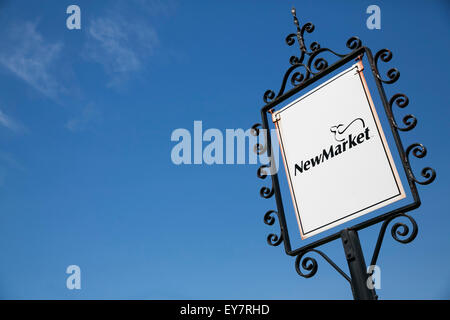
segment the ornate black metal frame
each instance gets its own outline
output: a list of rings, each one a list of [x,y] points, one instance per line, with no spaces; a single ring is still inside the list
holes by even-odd
[[[260,192],[261,197],[268,199],[275,195],[277,211],[269,210],[264,216],[264,222],[268,225],[274,225],[276,215],[280,226],[280,235],[272,233],[267,236],[268,245],[277,246],[284,242],[286,254],[296,256],[295,267],[298,274],[303,277],[308,278],[316,274],[318,268],[316,259],[306,255],[313,252],[321,256],[352,285],[352,279],[324,253],[316,248],[329,242],[340,238],[344,241],[342,232],[335,233],[296,249],[292,249],[287,226],[277,172],[271,170],[274,160],[272,154],[271,138],[268,122],[268,113],[281,103],[322,78],[353,60],[366,55],[380,95],[400,157],[412,195],[413,202],[353,226],[345,230],[358,231],[383,221],[370,264],[375,265],[377,261],[386,230],[390,222],[396,218],[403,217],[407,218],[412,226],[412,231],[405,223],[397,222],[392,226],[391,234],[394,239],[401,243],[408,243],[414,240],[418,231],[417,222],[406,213],[417,208],[422,204],[415,184],[427,185],[434,181],[436,174],[434,169],[428,167],[422,168],[421,175],[425,180],[418,180],[411,169],[409,157],[411,153],[417,158],[424,158],[427,152],[426,148],[420,143],[413,143],[404,150],[403,144],[400,138],[399,131],[410,131],[417,125],[417,119],[411,114],[406,115],[402,120],[404,126],[399,126],[394,117],[393,112],[394,103],[401,108],[405,108],[409,102],[408,97],[401,93],[395,93],[388,101],[383,84],[393,84],[399,79],[400,73],[396,68],[392,68],[387,71],[387,79],[382,78],[378,70],[378,61],[389,62],[392,58],[392,52],[387,49],[382,49],[373,56],[370,49],[362,45],[359,38],[353,37],[348,40],[345,46],[352,51],[343,55],[327,48],[323,48],[316,42],[312,42],[308,50],[304,41],[304,32],[313,33],[315,26],[309,22],[300,26],[294,8],[292,11],[297,32],[289,34],[286,38],[287,45],[292,46],[296,39],[300,49],[300,56],[291,56],[289,61],[291,65],[285,73],[281,86],[277,94],[271,90],[267,90],[264,94],[263,99],[265,103],[261,110],[262,123],[255,124],[252,128],[252,134],[257,137],[260,133],[260,128],[265,129],[265,144],[255,144],[255,153],[260,154],[266,153],[271,162],[257,169],[257,175],[260,179],[264,179],[270,174],[272,181],[272,187],[261,187]],[[338,58],[331,66],[325,58],[318,56],[326,52]],[[289,79],[292,87],[289,91],[285,88]]]

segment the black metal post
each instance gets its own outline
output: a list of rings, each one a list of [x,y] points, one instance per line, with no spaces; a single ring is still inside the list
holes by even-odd
[[[367,284],[369,276],[360,243],[357,231],[348,229],[341,230],[341,237],[344,249],[350,272],[353,296],[355,300],[376,300],[377,296],[374,289],[370,289]]]

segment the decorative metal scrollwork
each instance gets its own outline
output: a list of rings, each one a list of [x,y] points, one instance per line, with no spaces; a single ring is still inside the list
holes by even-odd
[[[303,258],[309,251],[301,254],[296,257],[295,266],[297,273],[301,276],[305,278],[309,278],[315,275],[318,269],[317,261],[313,258],[311,257],[307,257]],[[303,269],[307,271],[305,274],[301,269],[300,266],[300,264]],[[316,250],[312,250],[315,251],[316,253]]]
[[[313,257],[305,256],[309,253],[314,252],[319,254],[340,274],[349,282],[351,283],[351,280],[349,276],[330,259],[326,254],[319,250],[315,249],[311,249],[301,253],[296,257],[295,264],[295,268],[298,274],[304,278],[308,278],[313,277],[316,273],[318,269],[318,265],[316,259],[312,258]],[[303,268],[306,272],[302,271]]]
[[[415,127],[417,123],[417,118],[413,115],[409,114],[404,117],[402,121],[406,126],[407,127],[400,127],[395,120],[395,117],[392,116],[393,123],[395,127],[399,130],[403,131],[407,131],[411,130]],[[409,100],[407,96],[401,93],[397,93],[390,99],[389,104],[391,113],[393,113],[393,108],[394,102],[399,108],[404,108],[409,104]]]
[[[253,150],[257,155],[260,155],[266,152],[267,150],[267,144],[262,144],[258,142],[254,145]],[[250,130],[250,134],[256,137],[258,137],[260,133],[260,127],[262,127],[263,126],[259,123],[257,123],[253,125]]]
[[[257,155],[261,155],[265,153],[267,149],[266,150],[266,145],[264,144],[256,143],[254,146],[253,150]]]
[[[271,165],[263,165],[258,168],[257,173],[258,178],[263,179],[265,179],[266,178],[268,174],[266,170],[264,169],[269,168],[271,168]]]
[[[275,235],[277,234],[272,233],[267,236],[267,240],[268,244],[272,246],[276,246],[280,245],[283,240],[283,233],[280,225],[280,235]],[[268,210],[264,216],[264,223],[270,226],[274,224],[275,220],[273,216],[273,214],[277,215],[277,218],[279,218],[277,212],[273,210]]]
[[[402,121],[405,127],[400,127],[393,116],[393,110],[394,102],[399,108],[404,108],[409,104],[409,100],[407,96],[401,93],[394,94],[389,101],[389,107],[391,115],[390,119],[395,128],[401,131],[411,131],[417,124],[417,120],[415,116],[411,114],[409,114],[403,117]],[[392,52],[387,49],[382,49],[375,54],[373,67],[376,75],[379,80],[384,83],[391,84],[397,81],[400,77],[400,73],[398,69],[394,68],[389,69],[387,73],[387,80],[381,78],[378,68],[378,61],[389,62],[392,58]],[[421,176],[425,178],[425,180],[418,180],[412,171],[409,169],[410,178],[418,184],[425,185],[432,183],[436,177],[436,173],[434,169],[430,167],[424,167],[421,172]],[[409,156],[411,151],[415,157],[420,158],[425,157],[427,150],[421,143],[414,143],[407,148],[405,152],[407,157],[404,159],[410,169],[410,162]]]
[[[411,176],[412,179],[417,183],[423,185],[427,185],[431,183],[435,180],[436,176],[436,173],[434,169],[430,167],[424,167],[421,172],[421,176],[425,178],[426,179],[422,181],[418,180],[412,172],[410,172]],[[422,158],[426,156],[427,152],[427,150],[422,144],[418,143],[415,143],[407,147],[406,152],[406,159],[405,159],[408,164],[410,163],[409,156],[411,152],[417,158]]]
[[[271,198],[274,194],[274,190],[273,188],[263,187],[260,190],[260,196],[266,199],[267,199]]]
[[[380,73],[378,67],[378,63],[380,59],[384,62],[389,62],[392,58],[392,53],[390,50],[386,49],[382,49],[375,54],[374,60],[374,65],[376,72],[377,78],[382,82],[387,84],[391,84],[395,82],[399,79],[400,75],[400,73],[398,69],[394,68],[389,69],[386,74],[388,78],[388,80],[384,79],[380,76]]]
[[[268,103],[275,98],[275,92],[271,90],[267,90],[264,94],[263,96],[263,100],[266,104]],[[284,81],[283,83],[285,83]]]
[[[263,179],[267,178],[268,172],[264,169],[271,169],[271,163],[260,166],[259,169],[258,167],[257,174],[258,178]],[[260,196],[266,199],[271,198],[274,194],[274,188],[262,187],[260,190]],[[264,144],[256,143],[254,147],[254,152],[259,155],[260,155],[267,151],[267,143]],[[259,136],[261,124],[257,123],[252,126],[250,131],[253,136]]]
[[[409,230],[409,228],[406,224],[399,222],[395,223],[392,227],[391,230],[391,235],[396,241],[404,244],[408,243],[412,241],[416,238],[418,231],[418,227],[416,221],[410,216],[405,214],[404,217],[408,218],[412,225],[412,230],[410,234]],[[406,238],[399,238],[399,236],[404,237]]]
[[[361,40],[357,37],[354,36],[348,39],[346,44],[347,48],[352,49],[350,50],[355,50],[361,47],[362,45],[362,44]]]
[[[395,219],[401,217],[406,217],[411,224],[412,228],[408,227],[405,223],[398,222],[393,225],[391,229],[391,236],[397,241],[403,244],[409,243],[413,241],[416,237],[418,233],[418,226],[415,220],[410,216],[404,213],[400,213],[391,217],[384,221],[380,229],[379,235],[377,241],[371,261],[371,265],[376,265],[376,264],[386,230],[390,222]]]
[[[305,32],[310,33],[314,32],[315,26],[309,22],[301,26],[296,16],[295,8],[292,13],[294,19],[294,23],[297,28],[297,33],[291,33],[286,38],[286,44],[291,47],[295,42],[297,40],[300,50],[300,56],[291,56],[289,60],[291,65],[285,73],[281,86],[277,94],[272,90],[266,90],[262,98],[266,104],[272,101],[283,94],[285,91],[287,82],[289,80],[292,86],[295,87],[301,84],[313,76],[323,71],[328,68],[329,62],[323,57],[318,57],[319,54],[327,52],[339,58],[343,58],[347,54],[340,54],[328,48],[322,48],[318,42],[312,42],[309,47],[309,52],[304,41],[304,36]],[[362,45],[361,40],[356,37],[351,37],[346,44],[347,48],[353,51],[361,47]],[[303,68],[303,72],[296,69]]]
[[[256,137],[259,136],[260,131],[259,130],[260,126],[261,127],[263,126],[259,123],[254,124],[251,128],[250,131],[250,132],[252,135]]]
[[[394,117],[394,107],[403,108],[408,107],[409,99],[405,94],[399,93],[394,94],[388,101],[384,89],[384,84],[391,84],[396,82],[400,76],[399,69],[391,68],[381,76],[379,70],[379,62],[390,62],[393,56],[391,51],[387,49],[380,50],[373,57],[370,49],[362,46],[361,40],[355,36],[347,40],[346,47],[352,51],[344,55],[327,48],[322,48],[318,42],[305,43],[304,34],[313,32],[315,28],[311,22],[300,25],[294,8],[292,12],[297,31],[288,35],[285,40],[288,46],[292,46],[297,42],[301,54],[291,56],[289,60],[290,66],[284,74],[279,91],[268,90],[264,92],[263,99],[266,104],[261,110],[263,126],[258,123],[253,126],[251,133],[255,136],[260,135],[260,127],[267,130],[264,134],[265,141],[255,146],[254,151],[258,154],[268,152],[269,163],[260,166],[257,171],[258,178],[265,179],[270,175],[272,183],[271,187],[265,186],[260,189],[260,196],[267,199],[275,195],[277,211],[271,210],[267,211],[264,216],[264,224],[273,225],[278,219],[280,234],[270,233],[267,237],[268,245],[277,246],[284,243],[286,253],[291,256],[295,256],[295,268],[297,273],[304,278],[314,277],[318,270],[318,263],[312,253],[318,254],[326,261],[354,287],[351,278],[344,272],[324,253],[316,248],[342,237],[343,232],[332,234],[293,250],[289,238],[288,226],[286,222],[277,171],[272,168],[273,159],[271,143],[268,125],[268,114],[278,105],[315,81],[327,75],[355,59],[359,59],[366,53],[377,86],[391,126],[393,135],[406,173],[414,202],[375,217],[349,228],[356,232],[378,223],[382,223],[371,261],[371,266],[376,264],[386,231],[391,221],[397,218],[403,218],[408,222],[397,222],[392,225],[390,232],[393,239],[400,243],[406,244],[414,240],[418,233],[418,227],[416,221],[405,213],[417,208],[420,204],[420,199],[414,183],[425,185],[432,183],[436,177],[436,171],[430,167],[423,168],[420,173],[423,179],[418,180],[411,170],[410,159],[411,152],[416,158],[424,158],[427,152],[426,148],[420,143],[415,143],[404,149],[400,138],[399,131],[409,131],[415,128],[417,124],[416,116],[407,113],[398,123]],[[295,90],[287,90],[289,83]]]

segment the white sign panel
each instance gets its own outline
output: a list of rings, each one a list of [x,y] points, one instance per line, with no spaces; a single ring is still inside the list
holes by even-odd
[[[312,90],[272,115],[277,131],[291,193],[301,233],[302,239],[306,238],[404,198],[405,194],[363,75],[363,66],[360,62]]]

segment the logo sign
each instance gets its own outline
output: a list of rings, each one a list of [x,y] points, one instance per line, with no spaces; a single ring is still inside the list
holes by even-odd
[[[363,74],[363,64],[359,62],[271,115],[277,131],[288,181],[302,237],[304,239],[399,200],[406,196],[386,140]]]

